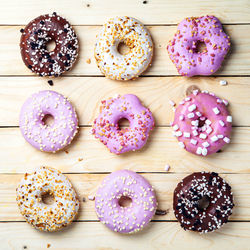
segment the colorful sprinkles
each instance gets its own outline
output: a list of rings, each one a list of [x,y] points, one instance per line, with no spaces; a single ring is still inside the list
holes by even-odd
[[[117,154],[125,153],[132,150],[134,151],[142,148],[145,144],[148,138],[150,130],[152,130],[154,126],[154,119],[149,109],[141,105],[139,98],[131,94],[127,94],[123,96],[118,95],[116,98],[111,98],[106,101],[102,101],[101,112],[97,119],[95,119],[92,129],[92,134],[94,134],[96,138],[100,139],[101,142],[109,148],[110,152]],[[120,128],[118,122],[123,118],[127,119],[130,123],[130,127]]]
[[[222,26],[220,22],[215,16],[208,16],[186,18],[178,25],[178,29],[172,40],[168,44],[167,48],[170,58],[175,65],[178,71],[181,75],[190,77],[196,75],[210,75],[217,71],[220,67],[223,60],[229,50],[230,46],[230,42],[229,37],[224,32]],[[202,42],[206,45],[206,49],[203,51],[198,51],[199,43],[203,43]]]

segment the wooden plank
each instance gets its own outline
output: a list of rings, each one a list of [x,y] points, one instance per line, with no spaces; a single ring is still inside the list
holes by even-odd
[[[111,154],[105,146],[90,134],[90,128],[81,128],[79,135],[71,145],[64,151],[59,152],[55,154],[51,153],[40,152],[28,144],[22,136],[18,128],[2,128],[0,131],[0,157],[1,161],[0,170],[1,173],[23,173],[26,171],[31,171],[36,167],[43,165],[48,165],[59,169],[64,172],[68,173],[109,172],[126,168],[134,171],[145,172],[165,172],[165,165],[168,164],[171,166],[170,172],[179,173],[198,171],[204,170],[209,171],[214,171],[222,173],[250,173],[250,163],[249,146],[250,128],[234,128],[232,138],[232,142],[224,148],[222,153],[217,153],[207,157],[202,157],[191,154],[179,147],[176,139],[172,135],[172,128],[156,128],[152,133],[147,144],[142,150],[121,155]]]
[[[56,11],[63,16],[68,17],[73,24],[101,24],[110,17],[122,15],[132,16],[139,19],[147,24],[174,24],[180,22],[184,17],[205,15],[209,13],[216,15],[225,23],[250,23],[249,0],[244,0],[232,1],[222,0],[218,1],[214,0],[209,1],[209,2],[197,0],[188,1],[183,0],[169,1],[146,1],[146,5],[142,3],[145,1],[139,1],[129,0],[121,2],[122,1],[108,0],[104,1],[100,0],[91,0],[86,1],[76,0],[71,1],[65,0],[53,0],[55,1],[46,0],[40,1],[35,3],[31,0],[23,0],[21,5],[18,0],[13,0],[11,1],[1,1],[0,4],[1,13],[0,20],[0,24],[24,24],[39,15]],[[18,6],[18,10],[13,12],[13,6]]]
[[[155,174],[150,173],[146,174],[142,174],[154,187],[156,191],[158,203],[158,209],[167,211],[167,214],[163,216],[154,216],[153,219],[158,221],[167,220],[176,220],[176,219],[172,210],[172,202],[173,192],[179,181],[184,178],[188,174],[167,174],[169,173]],[[96,215],[94,206],[95,202],[88,199],[88,195],[94,195],[98,187],[106,174],[68,174],[68,176],[75,188],[80,200],[80,211],[77,220],[98,220]],[[234,194],[234,201],[236,206],[230,219],[230,221],[240,220],[245,221],[250,220],[250,199],[248,198],[250,195],[250,174],[222,174],[221,176],[232,186],[232,190]],[[24,220],[19,211],[16,202],[16,188],[23,175],[12,175],[0,174],[0,221],[24,221]],[[86,202],[83,202],[83,198],[85,198]]]
[[[247,31],[250,29],[250,25],[224,25],[226,32],[230,35],[232,42],[232,49],[230,54],[225,60],[222,67],[215,75],[250,75],[250,52],[249,48],[250,40],[250,33]],[[0,54],[0,75],[34,75],[24,64],[21,58],[19,45],[20,35],[21,35],[19,31],[23,26],[0,26],[0,35],[1,39]],[[168,42],[173,36],[176,31],[176,26],[148,26],[153,38],[155,45],[155,51],[152,66],[146,71],[144,75],[149,75],[153,76],[178,75],[175,67],[168,56],[166,48]],[[81,48],[79,55],[79,59],[71,71],[68,72],[64,75],[76,75],[80,76],[93,75],[102,75],[96,64],[94,57],[94,47],[96,36],[100,30],[100,26],[74,26],[79,37]],[[87,59],[91,59],[91,63],[87,64]]]
[[[233,117],[233,124],[237,126],[250,126],[250,116],[241,114],[250,114],[250,77],[245,77],[213,78],[215,77],[206,78],[194,77],[190,78],[178,77],[143,77],[131,82],[121,83],[104,78],[88,77],[76,77],[72,78],[70,77],[58,78],[54,80],[54,86],[50,87],[44,78],[36,77],[0,77],[0,126],[17,126],[20,109],[23,103],[32,93],[45,89],[51,89],[60,92],[69,98],[76,108],[80,121],[80,125],[90,125],[98,114],[101,101],[117,94],[121,94],[132,93],[138,95],[142,102],[151,109],[156,121],[156,126],[169,125],[173,118],[172,108],[169,103],[169,99],[177,103],[185,97],[187,88],[192,85],[196,85],[202,90],[207,90],[215,93],[220,97],[230,101],[229,109]],[[228,86],[220,86],[220,79],[228,80]]]
[[[181,228],[177,222],[151,222],[146,229],[139,233],[131,235],[124,235],[111,232],[99,222],[89,222],[73,223],[73,225],[63,231],[54,233],[43,233],[31,228],[29,225],[24,223],[0,223],[1,245],[2,249],[42,249],[50,247],[53,249],[71,249],[98,249],[102,250],[107,249],[143,249],[147,250],[156,249],[197,249],[195,248],[213,250],[211,249],[244,250],[249,249],[250,231],[250,222],[243,223],[235,222],[229,223],[219,230],[215,232],[202,235],[192,232],[186,232]]]

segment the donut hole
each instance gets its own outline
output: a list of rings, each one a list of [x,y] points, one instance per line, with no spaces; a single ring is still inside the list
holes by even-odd
[[[208,196],[206,195],[202,197],[198,202],[198,208],[201,210],[206,210],[206,209],[209,205],[210,204],[210,200]]]
[[[122,41],[118,44],[117,49],[118,53],[122,55],[125,55],[129,53],[130,52],[130,48],[125,44],[126,43]]]
[[[132,203],[132,199],[130,197],[126,196],[121,196],[119,200],[118,201],[119,206],[122,207],[130,207]]]
[[[198,121],[198,128],[202,128],[206,123],[206,119],[201,119],[203,120],[199,119],[198,118],[199,123]]]
[[[129,127],[130,125],[130,123],[128,119],[126,118],[122,118],[117,122],[118,128],[118,130],[122,130],[123,127]]]
[[[47,126],[51,126],[54,122],[54,118],[51,114],[48,114],[44,115],[44,116],[42,120],[43,124]]]
[[[53,39],[49,41],[46,43],[46,49],[49,53],[50,52],[54,51],[56,46],[56,43]]]
[[[54,202],[54,196],[52,192],[48,191],[43,193],[42,193],[41,197],[42,203],[46,204],[47,205],[52,205]]]
[[[199,41],[201,40],[197,41],[195,47],[195,51],[196,53],[200,53],[207,52],[207,48],[205,42],[203,41]]]

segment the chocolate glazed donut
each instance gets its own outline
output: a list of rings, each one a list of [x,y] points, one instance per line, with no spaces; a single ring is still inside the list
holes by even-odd
[[[60,75],[64,72],[70,70],[78,55],[78,40],[76,35],[73,29],[66,19],[59,16],[54,12],[52,15],[42,15],[38,17],[29,23],[25,28],[26,29],[21,29],[22,34],[20,44],[22,58],[25,64],[31,71],[36,73],[42,76],[54,76],[56,77]],[[50,41],[54,41],[56,45],[54,51],[48,51],[46,46]]]
[[[232,214],[232,209],[234,205],[233,201],[233,197],[230,186],[216,173],[196,172],[184,178],[177,186],[174,192],[174,198],[173,207],[175,215],[177,219],[185,230],[190,230],[203,233],[211,232],[219,228],[228,221],[228,217]],[[200,203],[202,200],[204,204],[204,199],[207,202],[206,207]]]

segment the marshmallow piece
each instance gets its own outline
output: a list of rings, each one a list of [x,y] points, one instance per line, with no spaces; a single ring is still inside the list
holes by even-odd
[[[232,116],[227,116],[227,120],[226,118],[227,122],[232,123]]]
[[[192,132],[194,136],[197,136],[198,134],[199,133],[195,130],[192,131]]]
[[[208,125],[211,125],[212,122],[208,119],[204,122]]]
[[[170,100],[169,99],[169,103],[171,106],[175,106],[176,104],[174,101]]]
[[[194,113],[188,113],[187,117],[189,118],[193,118],[194,117]]]
[[[200,147],[198,147],[196,151],[196,154],[201,155],[202,153],[202,148]]]
[[[208,135],[214,130],[210,127],[208,127],[206,131],[206,132]]]
[[[197,140],[191,139],[190,142],[191,144],[196,145],[197,144]]]
[[[213,111],[217,116],[220,112],[220,111],[216,106],[214,109],[213,107]]]
[[[207,137],[207,135],[203,133],[201,133],[199,137],[202,139],[206,139]]]
[[[202,151],[202,155],[205,156],[207,155],[208,150],[205,148],[203,148]]]
[[[223,86],[227,85],[227,81],[225,80],[221,80],[220,83],[221,86]]]
[[[194,104],[193,104],[188,107],[188,111],[191,112],[195,110],[196,109],[196,105]]]
[[[165,166],[165,171],[169,171],[170,167],[167,163]]]
[[[209,147],[210,145],[207,141],[203,143],[202,142],[202,146],[205,148]]]
[[[185,148],[185,144],[182,142],[180,142],[178,143],[181,148]]]
[[[180,115],[179,118],[180,121],[183,121],[184,119],[184,115]]]
[[[226,137],[225,136],[223,140],[227,143],[230,143],[230,138]]]
[[[225,126],[225,123],[221,120],[219,120],[219,124],[223,127]]]
[[[176,123],[173,127],[174,131],[178,130],[179,128],[179,127]]]
[[[182,132],[181,131],[177,131],[176,133],[175,131],[175,135],[178,137],[182,136]]]
[[[189,138],[190,138],[190,133],[188,132],[184,132],[184,137]]]
[[[218,137],[215,135],[211,137],[211,141],[215,142],[218,141]]]

